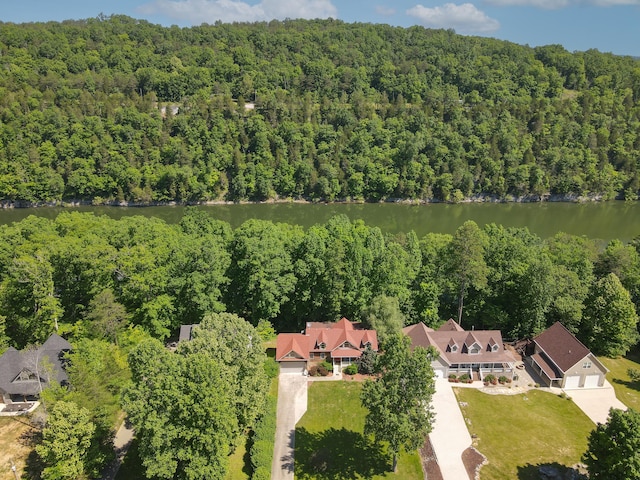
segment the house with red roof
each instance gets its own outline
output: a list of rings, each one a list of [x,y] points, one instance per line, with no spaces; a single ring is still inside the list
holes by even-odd
[[[587,347],[583,344],[568,330],[559,322],[557,322],[534,338],[528,352],[528,361],[546,384],[550,386],[566,389],[597,388],[605,385],[605,376],[608,370]]]
[[[359,323],[352,322],[343,317],[340,321],[332,323],[312,322],[307,323],[305,331],[301,333],[280,333],[277,338],[276,355],[275,359],[279,362],[281,373],[302,373],[309,368],[312,364],[327,361],[333,364],[334,372],[339,372],[345,367],[355,362],[367,347],[371,347],[375,351],[379,351],[376,330],[367,330]]]
[[[427,327],[423,322],[403,328],[403,332],[410,337],[413,347],[420,346],[425,348],[434,347],[440,355],[432,363],[436,377],[443,378],[453,375],[459,376],[465,374],[476,380],[484,379],[486,375],[491,374],[497,377],[503,376],[513,379],[515,358],[510,351],[505,348],[500,331],[496,330],[479,330],[465,331],[454,319],[450,319],[436,330]]]

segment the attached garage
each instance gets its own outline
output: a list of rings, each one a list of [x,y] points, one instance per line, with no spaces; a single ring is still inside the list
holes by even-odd
[[[580,378],[582,378],[578,375],[572,375],[574,376],[569,376],[565,377],[565,380],[564,389],[574,389],[579,388],[580,384]]]
[[[302,374],[306,367],[306,361],[297,361],[283,362],[279,362],[280,366],[280,373]]]
[[[601,376],[599,375],[586,375],[585,378],[584,388],[597,388],[600,386],[600,382]]]

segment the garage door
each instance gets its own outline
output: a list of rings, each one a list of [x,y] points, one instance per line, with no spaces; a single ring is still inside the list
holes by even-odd
[[[580,378],[580,376],[567,376],[564,388],[567,389],[574,389],[579,388]]]
[[[587,388],[597,388],[599,385],[600,375],[587,375],[585,378],[585,382],[584,387]]]
[[[306,366],[306,362],[280,362],[280,373],[287,373],[302,374]]]

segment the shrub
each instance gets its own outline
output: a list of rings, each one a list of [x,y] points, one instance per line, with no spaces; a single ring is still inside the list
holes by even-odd
[[[367,346],[361,356],[357,360],[358,372],[362,374],[369,375],[374,373],[377,354],[370,346]]]
[[[358,372],[358,368],[356,364],[352,364],[343,369],[343,371],[344,373],[350,375],[354,375]]]
[[[472,383],[473,380],[472,379],[469,374],[464,374],[459,377],[458,378],[459,381],[463,383]]]
[[[503,384],[508,383],[512,382],[511,381],[508,377],[504,376],[500,376],[498,379],[499,383]]]
[[[252,480],[266,480],[270,478],[272,460],[273,454],[276,425],[277,399],[271,395],[267,397],[264,413],[257,421],[251,438],[252,442],[249,452],[253,471]]]
[[[321,364],[317,368],[317,375],[323,376],[327,376],[329,372],[325,367],[325,366]]]
[[[627,371],[627,373],[632,382],[636,383],[640,381],[640,369],[630,368]]]
[[[483,380],[486,383],[493,383],[493,382],[496,378],[494,375],[490,374],[489,374],[485,376]]]
[[[333,364],[324,360],[318,366],[323,368],[328,372],[332,372],[333,370]]]
[[[279,372],[279,367],[277,362],[272,358],[267,358],[263,364],[265,372],[270,379],[277,377]]]
[[[320,368],[316,365],[312,365],[308,370],[308,375],[311,376],[319,376],[318,368]]]

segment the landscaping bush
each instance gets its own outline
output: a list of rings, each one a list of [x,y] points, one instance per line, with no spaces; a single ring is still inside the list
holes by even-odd
[[[318,367],[317,365],[312,365],[308,370],[308,375],[311,376],[316,377],[314,376],[319,376]]]
[[[330,373],[329,372],[325,367],[325,366],[321,364],[317,368],[317,375],[322,376],[326,376]]]
[[[374,373],[377,354],[370,346],[367,346],[361,356],[357,360],[358,372],[362,374],[369,375]]]
[[[640,382],[640,370],[635,368],[628,368],[627,373],[632,382],[636,383]]]
[[[263,364],[265,372],[270,379],[277,377],[279,372],[279,367],[277,362],[272,358],[267,358]]]
[[[333,372],[333,364],[325,360],[320,363],[319,366],[320,367],[324,368],[327,372]]]
[[[483,382],[487,384],[489,383],[493,383],[496,379],[495,375],[489,374],[484,377]]]
[[[505,376],[500,376],[498,379],[499,383],[503,384],[507,383],[511,383],[511,379]]]
[[[358,370],[358,368],[356,364],[352,364],[343,369],[344,374],[353,375],[357,374]]]
[[[450,374],[448,377],[449,382],[454,383],[458,383],[458,380],[456,375],[454,374]]]
[[[469,374],[464,374],[458,377],[459,382],[464,383],[472,383],[473,381]]]
[[[262,480],[269,479],[270,477],[273,454],[276,424],[277,399],[270,395],[267,399],[265,406],[265,412],[257,421],[253,431],[252,440],[252,444],[249,451],[253,470],[252,480]]]

